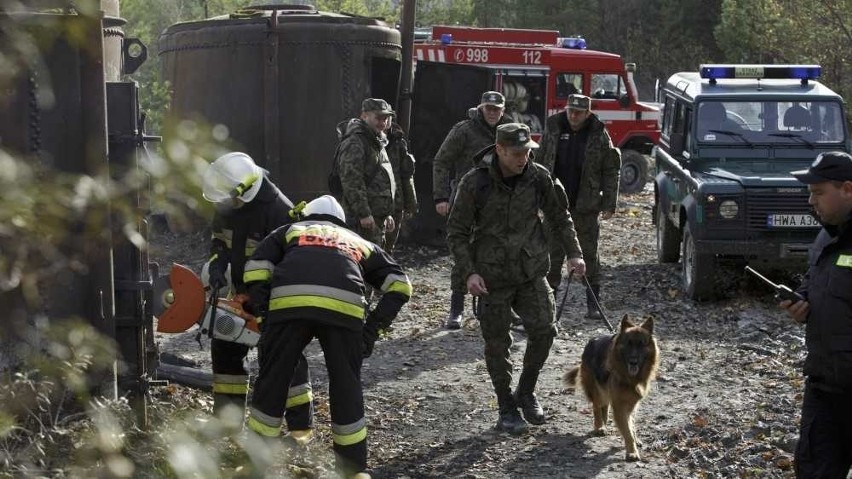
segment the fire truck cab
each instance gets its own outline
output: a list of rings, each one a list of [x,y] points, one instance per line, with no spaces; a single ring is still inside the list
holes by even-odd
[[[640,102],[633,80],[634,63],[625,64],[619,55],[587,49],[583,38],[561,38],[558,31],[434,26],[430,37],[414,44],[414,55],[416,59],[411,134],[411,147],[418,161],[417,187],[421,205],[431,205],[431,162],[445,136],[456,122],[465,119],[467,110],[478,104],[482,91],[499,90],[506,96],[506,115],[529,126],[534,136],[542,135],[547,117],[562,110],[570,94],[579,93],[592,97],[592,109],[607,126],[613,141],[622,151],[621,191],[627,193],[639,191],[645,186],[648,169],[648,154],[659,139],[660,110],[657,106]],[[436,219],[428,223],[440,224]]]

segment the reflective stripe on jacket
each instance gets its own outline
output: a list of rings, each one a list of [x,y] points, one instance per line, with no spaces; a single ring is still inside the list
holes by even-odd
[[[246,266],[244,280],[249,286],[252,302],[268,300],[268,312],[265,322],[292,319],[315,319],[325,323],[360,330],[366,316],[365,285],[369,284],[384,293],[374,312],[384,318],[393,319],[403,304],[411,297],[412,289],[409,280],[398,264],[379,247],[339,224],[312,218],[277,229],[262,242]],[[267,296],[258,301],[256,294]]]

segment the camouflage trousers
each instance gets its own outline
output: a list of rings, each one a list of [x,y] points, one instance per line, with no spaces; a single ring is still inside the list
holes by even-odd
[[[599,213],[579,213],[571,212],[571,215],[586,265],[586,277],[591,285],[600,286],[600,262],[598,252],[598,244],[600,233],[600,226]],[[556,289],[560,283],[562,276],[562,271],[566,258],[563,246],[548,233],[548,240],[550,244],[550,270],[546,278],[552,288]]]
[[[529,282],[513,286],[489,290],[489,294],[479,298],[481,302],[480,325],[485,345],[485,362],[498,398],[510,394],[511,388],[513,364],[510,357],[510,349],[513,341],[510,329],[513,319],[513,310],[520,317],[528,336],[527,344],[523,359],[523,370],[540,371],[547,359],[557,331],[554,317],[555,313],[552,292],[545,279],[541,278]]]

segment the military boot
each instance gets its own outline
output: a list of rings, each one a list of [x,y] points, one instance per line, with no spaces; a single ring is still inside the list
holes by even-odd
[[[603,317],[601,312],[596,305],[595,298],[597,298],[597,304],[601,305],[600,286],[598,285],[592,285],[591,288],[586,288],[587,311],[586,318],[595,319],[602,319]]]
[[[445,326],[446,329],[457,330],[462,327],[463,312],[465,300],[465,294],[462,292],[452,292],[450,300],[450,311]]]
[[[539,403],[534,393],[535,386],[539,375],[538,371],[531,369],[524,369],[521,374],[516,391],[513,395],[514,402],[522,409],[524,418],[530,423],[536,425],[542,425],[545,421],[545,417],[543,409]]]
[[[507,393],[498,395],[499,417],[495,428],[500,431],[504,431],[514,435],[519,435],[526,431],[528,426],[526,421],[521,417],[514,399],[508,391]]]

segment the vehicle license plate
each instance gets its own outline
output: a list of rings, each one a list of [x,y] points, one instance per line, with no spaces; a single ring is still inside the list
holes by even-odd
[[[817,227],[821,225],[818,222],[812,215],[806,214],[770,214],[767,218],[767,224],[769,228],[789,227],[793,228],[810,227]]]

